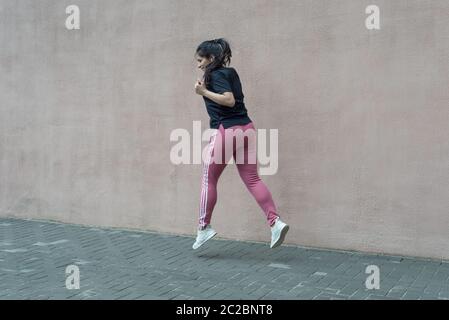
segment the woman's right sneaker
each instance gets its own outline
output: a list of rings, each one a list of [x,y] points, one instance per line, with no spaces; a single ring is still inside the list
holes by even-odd
[[[197,237],[195,242],[192,247],[193,249],[197,249],[207,241],[214,237],[217,233],[214,229],[212,229],[211,225],[207,225],[205,229],[201,230],[198,230]]]
[[[279,246],[282,244],[289,229],[289,226],[280,220],[280,218],[277,218],[275,223],[271,228],[271,244],[270,248],[274,248]]]

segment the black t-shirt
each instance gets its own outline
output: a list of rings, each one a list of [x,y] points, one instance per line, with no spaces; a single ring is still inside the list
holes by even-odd
[[[251,120],[247,114],[247,110],[244,103],[244,97],[240,80],[236,70],[231,67],[219,67],[211,72],[210,82],[207,86],[207,90],[221,94],[225,92],[232,92],[235,100],[235,105],[231,107],[220,105],[208,98],[203,96],[208,114],[210,118],[210,128],[218,129],[220,122],[225,129],[235,125],[245,125],[251,122]]]

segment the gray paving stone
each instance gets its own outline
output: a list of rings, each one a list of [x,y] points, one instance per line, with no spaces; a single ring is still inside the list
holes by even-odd
[[[364,300],[369,296],[371,295],[374,290],[369,290],[365,288],[366,289],[360,289],[358,290],[353,294],[349,297],[349,299],[354,300]]]
[[[337,294],[327,293],[323,292],[312,298],[315,300],[347,300],[348,298],[348,296]]]
[[[271,250],[268,244],[217,239],[213,239],[197,252],[190,249],[194,238],[190,237],[106,228],[97,228],[29,220],[1,218],[0,226],[0,300],[15,299],[107,299],[116,300],[147,299],[151,300],[168,299],[214,299],[218,300],[237,299],[310,299],[325,300],[350,299],[359,300],[370,299],[449,299],[449,263],[445,261],[389,256],[284,246]],[[380,290],[368,290],[365,286],[365,269],[370,263],[380,267]],[[80,290],[65,289],[65,268],[69,265],[78,265],[80,272]]]

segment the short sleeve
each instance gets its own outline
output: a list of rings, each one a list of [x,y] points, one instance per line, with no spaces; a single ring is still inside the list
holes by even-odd
[[[212,82],[212,87],[215,92],[221,94],[225,92],[233,92],[232,87],[230,82],[224,73],[217,71],[218,72],[213,72],[211,76]]]

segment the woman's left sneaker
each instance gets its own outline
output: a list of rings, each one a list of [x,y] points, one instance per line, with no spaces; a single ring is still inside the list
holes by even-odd
[[[214,237],[217,233],[210,225],[206,225],[208,226],[206,228],[202,230],[198,230],[197,237],[195,242],[192,247],[193,249],[197,249],[207,241]]]
[[[270,248],[274,248],[279,246],[282,244],[289,229],[289,226],[280,220],[280,218],[277,218],[275,223],[271,228],[271,243]]]

